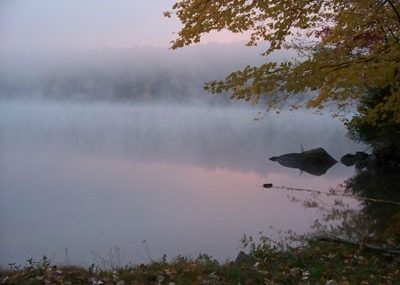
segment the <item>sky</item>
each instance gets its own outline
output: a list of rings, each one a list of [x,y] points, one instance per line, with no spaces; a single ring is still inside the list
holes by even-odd
[[[124,47],[143,46],[168,47],[170,42],[174,37],[173,32],[179,31],[180,24],[177,19],[170,19],[163,16],[164,11],[170,10],[175,0],[56,0],[0,0],[0,50],[49,50],[72,49],[120,48]],[[203,43],[212,42],[226,43],[243,40],[241,36],[231,34],[227,32],[211,34],[205,38]]]

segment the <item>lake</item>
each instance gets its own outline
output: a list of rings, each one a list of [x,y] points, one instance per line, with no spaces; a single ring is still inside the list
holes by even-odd
[[[264,182],[282,186],[316,189],[326,191],[335,187],[354,174],[354,170],[338,163],[321,176],[314,176],[296,169],[284,167],[268,159],[269,157],[321,146],[338,161],[342,155],[362,148],[345,138],[346,131],[342,123],[328,114],[318,115],[305,111],[259,114],[257,109],[248,107],[216,107],[169,104],[75,103],[40,101],[4,101],[0,101],[0,264],[5,265],[11,262],[22,263],[30,258],[38,259],[45,254],[56,262],[86,265],[103,261],[126,263],[148,262],[151,258],[160,259],[165,253],[170,259],[178,254],[195,258],[199,253],[208,253],[222,261],[234,258],[241,247],[240,239],[244,234],[257,236],[260,231],[274,237],[280,231],[294,230],[299,233],[308,232],[313,221],[321,215],[318,209],[307,209],[300,203],[292,203],[286,192],[262,188]],[[296,197],[303,198],[306,194],[298,193]]]

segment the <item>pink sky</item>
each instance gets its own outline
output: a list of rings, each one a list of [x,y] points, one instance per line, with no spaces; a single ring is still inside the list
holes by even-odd
[[[175,0],[153,0],[143,1],[121,0],[116,1],[100,0],[38,0],[26,1],[4,0],[0,2],[0,49],[12,50],[41,49],[45,50],[52,49],[71,49],[114,48],[137,46],[169,46],[169,42],[174,39],[173,32],[179,31],[180,24],[177,19],[171,19],[163,17],[163,12],[170,9]],[[203,43],[214,42],[225,43],[244,40],[243,36],[235,35],[225,31],[206,36]]]

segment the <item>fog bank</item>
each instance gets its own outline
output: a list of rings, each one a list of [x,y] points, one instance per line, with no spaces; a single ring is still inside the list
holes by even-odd
[[[192,47],[176,51],[169,50],[165,48],[141,47],[122,49],[103,49],[79,51],[68,50],[60,51],[0,51],[0,98],[18,98],[25,97],[70,100],[97,100],[136,101],[146,102],[153,101],[164,101],[183,102],[200,101],[215,104],[232,104],[228,94],[220,96],[212,96],[203,90],[204,83],[216,79],[222,79],[232,71],[241,69],[247,65],[258,65],[267,59],[260,56],[263,47],[251,48],[245,47],[241,44],[211,44]],[[269,59],[280,60],[291,55],[276,55]]]

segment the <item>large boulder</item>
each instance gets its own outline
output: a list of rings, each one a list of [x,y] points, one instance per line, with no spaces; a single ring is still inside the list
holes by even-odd
[[[275,161],[286,167],[295,168],[299,169],[313,175],[320,176],[326,173],[337,161],[324,150],[322,147],[317,148],[306,151],[299,153],[290,153],[275,157],[271,157],[270,160]]]

